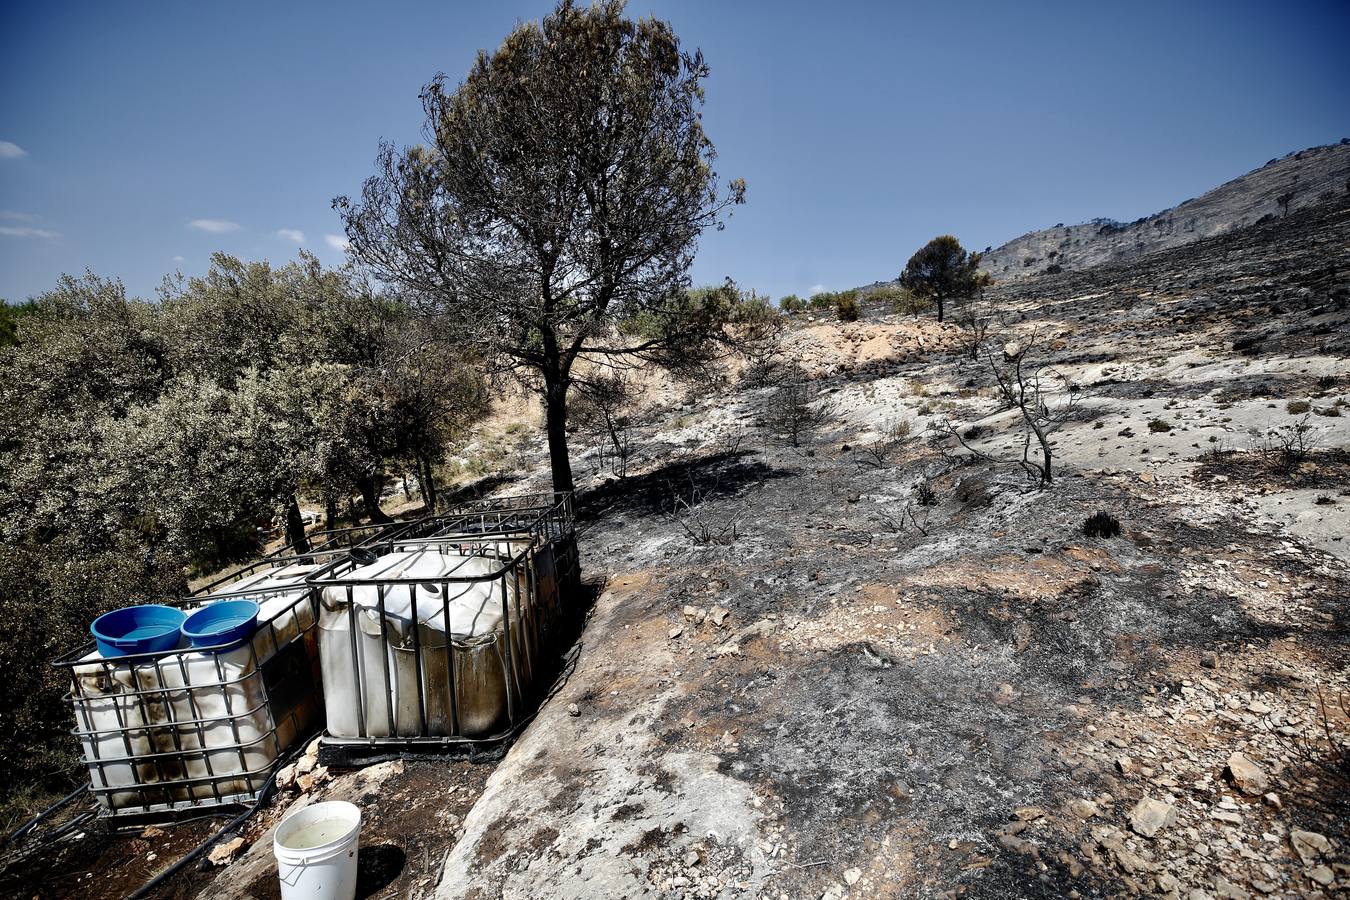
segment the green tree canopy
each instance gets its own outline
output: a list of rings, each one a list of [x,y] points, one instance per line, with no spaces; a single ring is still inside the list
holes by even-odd
[[[970,296],[984,283],[979,269],[980,253],[967,253],[956,238],[950,235],[943,235],[933,239],[911,257],[900,277],[901,285],[911,291],[916,298],[936,304],[938,322],[944,321],[945,302],[951,299]]]
[[[372,517],[380,518],[380,485],[389,466],[415,466],[429,507],[436,503],[432,470],[453,434],[483,412],[483,377],[473,356],[399,298],[381,295],[347,271],[324,269],[310,256],[280,268],[217,255],[205,276],[168,283],[158,304],[129,299],[117,280],[66,277],[12,320],[11,341],[0,348],[0,610],[13,627],[0,636],[0,676],[10,688],[0,705],[0,718],[16,737],[0,764],[1,800],[33,772],[60,773],[69,753],[67,710],[51,659],[85,638],[92,618],[118,605],[175,596],[185,590],[188,572],[209,571],[257,552],[264,528],[285,510],[293,546],[305,547],[297,499],[302,493],[332,499],[359,490]]]
[[[699,51],[685,51],[667,22],[627,19],[622,1],[606,0],[584,8],[565,0],[542,23],[519,24],[494,53],[481,53],[464,82],[454,89],[439,75],[423,90],[425,144],[401,151],[384,144],[359,199],[337,198],[353,254],[381,278],[431,303],[495,370],[511,372],[539,390],[543,398],[555,490],[571,490],[573,483],[566,438],[567,401],[576,363],[637,359],[697,361],[726,335],[710,304],[686,297],[687,273],[699,235],[744,198],[744,183],[734,180],[723,193],[713,168],[716,153],[702,126],[701,111],[707,67]],[[643,323],[637,333],[620,325]],[[690,317],[669,328],[686,311]]]

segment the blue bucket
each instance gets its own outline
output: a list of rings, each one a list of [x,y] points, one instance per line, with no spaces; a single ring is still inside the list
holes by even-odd
[[[194,647],[213,647],[236,643],[251,636],[255,630],[260,607],[254,600],[239,599],[218,601],[202,608],[188,616],[181,624],[181,631]]]
[[[118,609],[98,617],[89,628],[95,639],[99,653],[104,657],[115,657],[172,650],[178,647],[181,638],[180,629],[186,617],[182,610],[162,605],[149,604]]]

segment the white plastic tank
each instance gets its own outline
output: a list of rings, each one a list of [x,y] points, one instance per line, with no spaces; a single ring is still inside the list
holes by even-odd
[[[509,703],[518,703],[530,681],[536,655],[534,592],[529,589],[526,564],[508,567],[508,554],[526,549],[528,541],[502,544],[502,555],[466,553],[463,545],[432,544],[398,549],[369,564],[340,576],[339,581],[375,581],[365,585],[325,584],[320,595],[319,643],[329,734],[336,737],[486,736],[506,725]],[[502,592],[510,609],[511,672],[508,678]],[[453,666],[454,705],[451,701],[450,666]]]
[[[73,667],[76,722],[95,794],[103,805],[114,810],[245,799],[262,787],[275,760],[317,721],[321,711],[316,690],[304,690],[306,676],[311,679],[315,647],[304,647],[306,631],[313,642],[314,613],[302,582],[311,566],[265,572],[204,598],[206,602],[253,587],[260,605],[259,626],[251,640],[219,654],[181,648],[138,663],[104,659],[94,650]],[[276,588],[299,583],[297,587],[276,594]]]

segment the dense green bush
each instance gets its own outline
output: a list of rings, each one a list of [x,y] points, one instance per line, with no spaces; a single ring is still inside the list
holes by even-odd
[[[857,321],[860,315],[860,309],[855,292],[844,292],[836,296],[836,309],[839,320],[843,322],[852,322]]]
[[[372,518],[383,515],[377,504],[386,467],[425,472],[442,458],[449,435],[485,408],[481,377],[458,350],[403,305],[377,295],[344,274],[323,270],[311,259],[279,269],[217,256],[206,276],[172,284],[159,304],[129,299],[118,282],[90,276],[64,279],[15,320],[11,344],[0,351],[0,606],[9,627],[0,635],[0,726],[9,737],[0,761],[0,816],[10,816],[45,792],[65,787],[74,753],[60,675],[48,663],[88,638],[87,625],[99,614],[120,605],[181,595],[189,574],[207,572],[256,554],[265,528],[301,495],[327,500],[361,493]]]

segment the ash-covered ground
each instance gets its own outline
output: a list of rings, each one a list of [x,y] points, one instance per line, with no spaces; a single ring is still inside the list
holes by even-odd
[[[960,350],[959,328],[883,317],[848,325],[808,322],[789,338],[790,353],[811,371],[832,417],[796,449],[758,428],[773,387],[692,396],[642,429],[627,478],[596,477],[582,499],[586,573],[606,581],[570,679],[489,780],[442,872],[438,897],[574,897],[1113,896],[1132,892],[1177,897],[1334,896],[1350,886],[1344,793],[1347,683],[1346,444],[1350,208],[1339,202],[1127,265],[1020,283],[994,292],[1018,335],[1036,328],[1052,361],[1091,392],[1088,415],[1057,433],[1058,479],[1046,488],[1029,482],[1018,467],[977,459],[929,439],[925,426],[939,418],[989,427],[980,449],[1011,460],[1021,437]],[[1310,423],[1318,446],[1287,471],[1251,434],[1294,422]],[[1087,537],[1083,522],[1101,510],[1120,523],[1118,536]],[[911,437],[880,446],[904,422]]]

